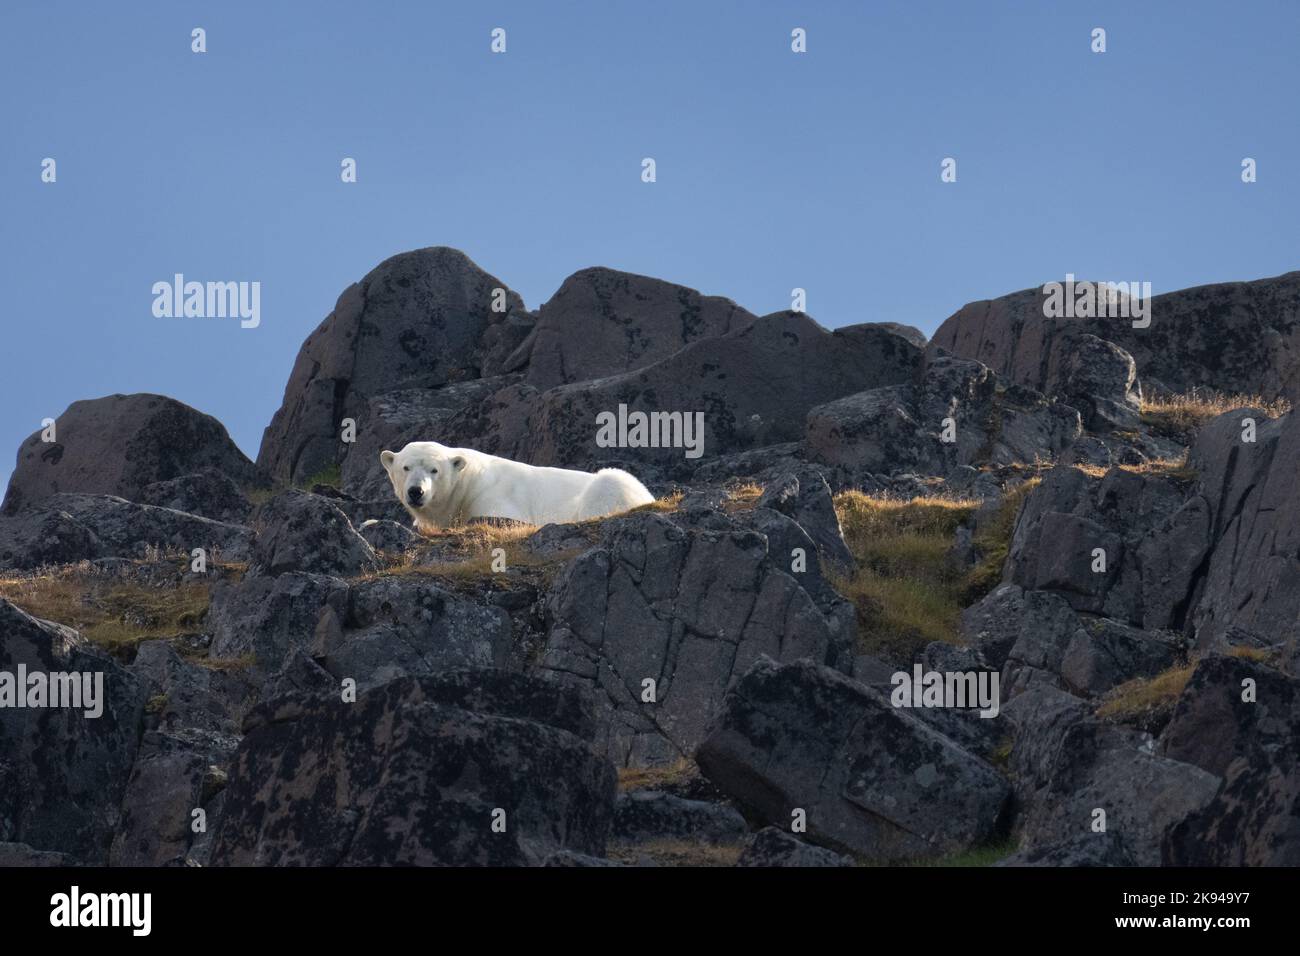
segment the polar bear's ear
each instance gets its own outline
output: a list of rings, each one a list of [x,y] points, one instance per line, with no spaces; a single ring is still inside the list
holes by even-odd
[[[395,458],[395,453],[389,450],[383,450],[380,455],[380,459],[381,463],[386,470],[390,468]]]
[[[452,458],[451,463],[454,470],[459,471],[465,467],[466,461],[464,457],[459,455]]]

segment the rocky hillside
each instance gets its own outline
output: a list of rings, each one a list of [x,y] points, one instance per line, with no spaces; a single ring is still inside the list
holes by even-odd
[[[1158,296],[1150,328],[1044,319],[1033,292],[965,306],[928,343],[917,330],[886,322],[827,330],[799,312],[754,316],[732,302],[654,279],[597,268],[575,273],[538,311],[455,249],[429,248],[393,257],[350,288],[303,345],[254,464],[211,417],[160,395],[120,395],[74,403],[57,421],[57,441],[25,440],[0,513],[0,696],[6,674],[102,674],[97,717],[69,707],[0,706],[0,864],[219,865],[355,864],[840,866],[937,862],[958,865],[1300,864],[1300,421],[1285,402],[1297,394],[1298,274]],[[630,468],[658,495],[655,504],[606,520],[538,528],[490,521],[418,536],[389,490],[377,453],[418,438],[468,446],[538,464]],[[597,442],[597,415],[702,412],[702,451]],[[993,686],[992,699],[900,707],[896,675],[917,669]]]

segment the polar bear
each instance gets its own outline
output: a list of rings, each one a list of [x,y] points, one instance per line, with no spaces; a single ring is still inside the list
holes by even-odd
[[[434,441],[409,442],[400,452],[382,450],[380,457],[397,497],[414,519],[418,529],[427,530],[452,526],[474,518],[506,518],[537,525],[574,522],[622,512],[656,500],[640,481],[625,471],[609,468],[594,473],[551,467],[538,467],[466,448],[448,447]]]

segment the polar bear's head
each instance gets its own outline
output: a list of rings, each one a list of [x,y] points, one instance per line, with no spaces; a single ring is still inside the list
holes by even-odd
[[[443,524],[450,508],[452,493],[466,466],[466,458],[457,451],[435,442],[411,442],[397,453],[387,450],[381,451],[380,460],[388,475],[397,498],[419,522],[432,525]]]

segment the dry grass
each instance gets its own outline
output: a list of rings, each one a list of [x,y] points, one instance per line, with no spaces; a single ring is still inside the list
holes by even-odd
[[[1267,400],[1258,395],[1237,394],[1198,389],[1187,393],[1155,399],[1142,399],[1141,420],[1155,432],[1186,443],[1195,432],[1208,421],[1226,412],[1248,407],[1260,409],[1267,417],[1276,418],[1290,411],[1292,406],[1284,399]]]
[[[609,847],[608,859],[633,865],[648,859],[661,866],[730,867],[735,865],[743,850],[742,844],[718,844],[698,843],[674,839],[661,839],[633,844],[614,844]]]
[[[763,486],[753,482],[742,482],[726,488],[727,497],[723,507],[729,513],[751,510],[755,507],[764,490]]]
[[[992,518],[981,522],[973,538],[978,564],[966,571],[949,559],[958,527],[970,522],[980,504],[977,500],[932,496],[904,499],[871,496],[852,490],[835,496],[835,505],[848,546],[857,564],[851,576],[834,576],[833,585],[856,606],[862,651],[895,659],[909,658],[931,641],[959,643],[960,610],[989,592],[1000,580],[1017,514],[1025,497],[1040,481],[1033,477],[1006,493]]]
[[[1195,667],[1195,661],[1173,667],[1151,678],[1136,678],[1119,685],[1105,694],[1095,714],[1100,718],[1123,722],[1144,721],[1171,708],[1183,691]]]
[[[1034,476],[1006,492],[992,520],[983,522],[974,534],[973,543],[979,557],[976,566],[967,574],[963,599],[965,606],[973,603],[992,591],[1001,580],[1002,573],[1009,551],[1016,520],[1023,502],[1040,482],[1040,478]]]
[[[695,764],[688,758],[683,756],[667,767],[644,768],[626,767],[617,769],[619,792],[628,792],[642,790],[659,790],[669,786],[688,783],[696,774]]]
[[[1259,663],[1268,663],[1272,661],[1274,653],[1271,649],[1245,646],[1235,646],[1227,650],[1226,655]]]
[[[656,512],[671,513],[677,511],[685,492],[677,491],[662,498],[657,499],[653,502],[632,509],[627,513]],[[583,522],[583,524],[596,523],[607,519],[593,519],[589,522]]]
[[[835,495],[835,505],[846,542],[857,564],[852,576],[835,576],[832,582],[836,589],[856,606],[862,650],[891,657],[906,657],[932,641],[955,642],[964,591],[963,573],[947,559],[956,529],[972,517],[979,502],[933,496],[908,500],[871,496],[853,490]]]
[[[196,631],[201,627],[210,603],[209,584],[205,581],[184,582],[167,587],[153,587],[91,572],[76,565],[31,574],[0,577],[0,595],[34,616],[75,628],[88,640],[110,651],[122,651],[147,640],[172,637]]]
[[[1121,470],[1140,475],[1165,477],[1177,483],[1190,484],[1197,479],[1198,473],[1188,465],[1186,455],[1176,459],[1153,459],[1137,464],[1123,464],[1116,466]],[[1110,468],[1082,463],[1076,463],[1072,466],[1093,478],[1102,478],[1109,472]]]

